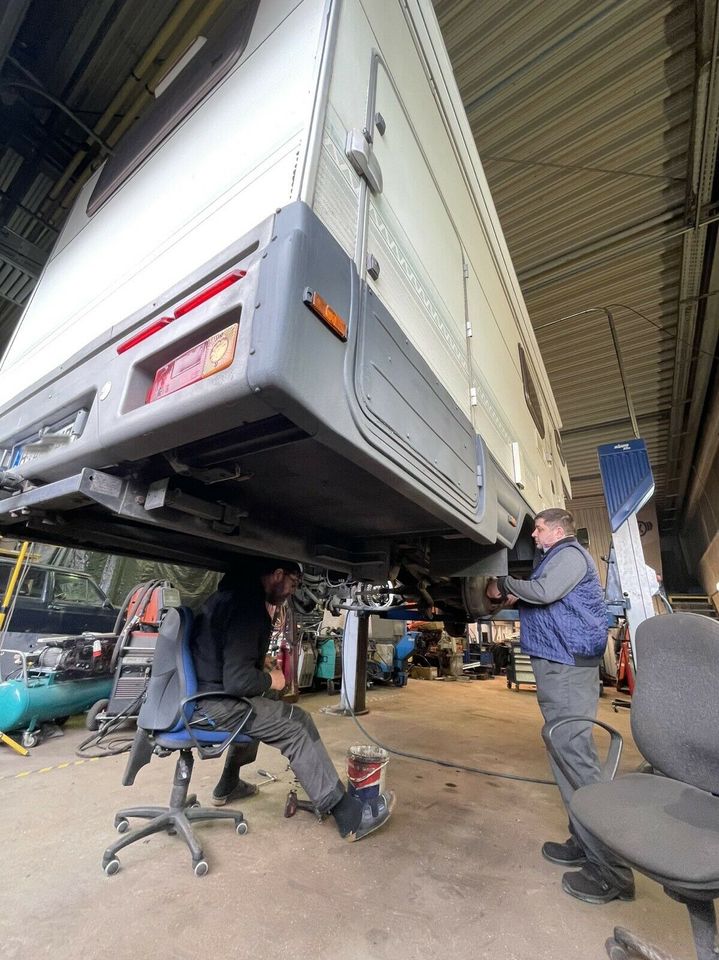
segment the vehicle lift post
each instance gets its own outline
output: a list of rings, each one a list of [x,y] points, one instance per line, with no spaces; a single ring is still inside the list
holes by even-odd
[[[612,534],[612,547],[610,551],[605,594],[607,610],[626,617],[634,669],[637,664],[635,641],[637,629],[642,622],[655,615],[652,597],[636,514],[654,493],[654,482],[645,443],[638,435],[634,440],[612,444],[601,445],[598,449],[599,465]],[[627,706],[629,701],[614,701],[614,706]]]
[[[366,705],[367,666],[369,627],[369,613],[353,608],[344,608],[347,610],[342,641],[342,674],[340,703],[336,706],[323,708],[322,712],[334,715],[347,716],[359,716],[369,712]]]

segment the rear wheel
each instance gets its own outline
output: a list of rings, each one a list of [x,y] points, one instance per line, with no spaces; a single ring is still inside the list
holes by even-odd
[[[94,704],[87,712],[85,723],[87,729],[94,732],[98,730],[100,726],[100,722],[99,715],[104,712],[109,704],[109,699],[101,699]]]
[[[487,617],[498,609],[498,605],[490,602],[487,598],[485,592],[489,578],[485,576],[469,576],[461,578],[461,591],[462,601],[468,620],[475,621]]]

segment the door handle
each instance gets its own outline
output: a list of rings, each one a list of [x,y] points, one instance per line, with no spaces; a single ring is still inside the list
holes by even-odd
[[[363,131],[356,129],[348,131],[345,152],[350,162],[358,174],[365,179],[373,193],[381,193],[383,186],[382,172],[378,161]]]

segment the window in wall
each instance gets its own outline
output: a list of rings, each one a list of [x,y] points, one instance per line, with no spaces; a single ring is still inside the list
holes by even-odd
[[[541,438],[544,439],[545,435],[545,429],[539,397],[529,366],[524,349],[520,343],[518,345],[520,364],[525,399],[533,420]]]
[[[88,203],[87,213],[90,217],[99,209],[181,122],[217,85],[238,61],[246,47],[260,0],[225,0],[220,13],[211,26],[206,43],[197,46],[195,54],[168,87],[121,139],[113,154],[105,163]]]

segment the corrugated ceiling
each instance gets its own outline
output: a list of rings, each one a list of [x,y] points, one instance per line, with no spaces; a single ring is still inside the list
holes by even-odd
[[[711,72],[715,3],[654,0],[435,0],[435,7],[564,422],[563,439],[576,499],[596,497],[600,490],[595,446],[631,437],[631,426],[605,309],[614,316],[641,435],[646,439],[657,481],[657,503],[667,528],[681,499],[700,423],[708,371],[697,364],[699,337],[707,357],[716,349],[716,312],[711,299],[704,300],[715,227],[692,228],[713,216],[717,105]],[[173,43],[186,38],[196,18],[222,5],[216,0],[99,0],[91,4],[65,5],[49,0],[23,0],[28,9],[20,24],[0,18],[0,57],[9,48],[1,79],[19,79],[44,88],[91,128],[112,104],[100,135],[113,143],[113,128],[143,109],[137,98],[149,77],[157,77]],[[98,146],[89,146],[64,186],[57,181],[86,138],[82,130],[46,98],[0,84],[0,347],[27,299],[78,184],[98,155]],[[165,23],[168,34],[150,53],[146,74],[134,82],[132,73]],[[130,85],[122,102],[112,102],[123,83]]]
[[[703,22],[696,4],[653,0],[603,0],[590,4],[565,0],[482,0],[478,2],[436,1],[436,8],[455,73],[563,419],[563,440],[576,500],[601,494],[596,452],[597,444],[630,439],[632,430],[606,312],[613,315],[641,435],[647,442],[655,474],[659,507],[672,507],[670,480],[677,466],[668,463],[684,248],[693,215],[692,171],[698,56]],[[692,455],[691,436],[682,445],[683,455]],[[569,319],[560,319],[594,308],[593,312]]]

